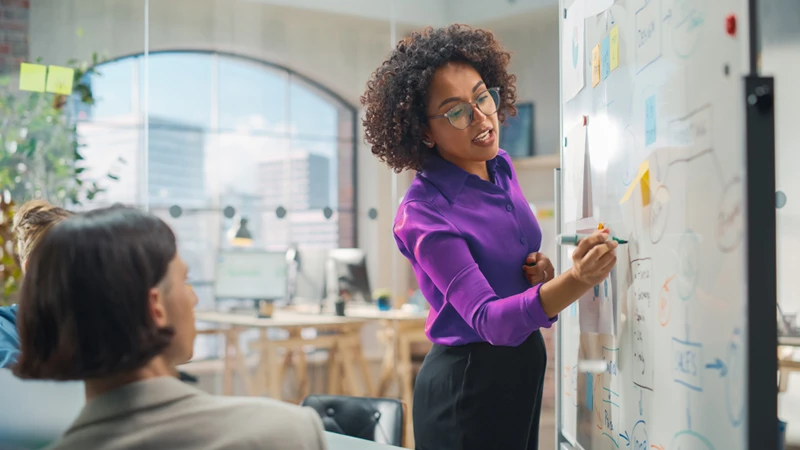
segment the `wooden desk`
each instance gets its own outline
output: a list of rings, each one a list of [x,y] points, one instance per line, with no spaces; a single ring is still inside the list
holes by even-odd
[[[225,336],[224,372],[223,377],[223,395],[233,395],[233,373],[238,372],[249,395],[259,396],[266,392],[271,397],[282,400],[281,389],[284,372],[293,361],[296,366],[300,390],[298,402],[310,393],[307,372],[307,363],[303,347],[310,346],[327,349],[329,353],[329,393],[335,394],[343,391],[349,395],[364,395],[353,369],[353,364],[359,364],[362,369],[363,382],[368,394],[372,389],[360,342],[360,329],[366,321],[362,319],[323,315],[304,314],[286,311],[276,311],[271,318],[259,318],[254,314],[243,314],[213,311],[196,311],[195,320],[226,326],[221,330],[212,330]],[[259,338],[254,346],[261,355],[254,381],[251,377],[244,356],[238,344],[240,333],[247,329],[260,329]],[[270,340],[267,335],[268,328],[279,328],[289,332],[289,338],[282,340]],[[311,328],[317,330],[317,337],[309,339],[302,338],[301,330]],[[281,347],[286,350],[283,359],[279,360],[278,351]]]

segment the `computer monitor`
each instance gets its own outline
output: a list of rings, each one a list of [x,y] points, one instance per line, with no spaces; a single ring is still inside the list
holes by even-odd
[[[286,256],[284,252],[257,251],[245,250],[228,250],[220,252],[217,259],[214,291],[216,299],[280,300],[285,298],[287,285],[287,267]]]
[[[290,287],[291,297],[288,303],[308,303],[319,304],[325,297],[326,293],[325,289],[326,267],[329,253],[328,249],[296,248],[293,255],[287,254],[287,259],[290,269]]]
[[[359,249],[351,248],[349,249],[338,249],[330,250],[328,260],[328,275],[327,284],[329,291],[329,295],[338,295],[338,292],[344,291],[350,294],[353,300],[367,303],[371,303],[373,299],[368,277],[365,253]]]

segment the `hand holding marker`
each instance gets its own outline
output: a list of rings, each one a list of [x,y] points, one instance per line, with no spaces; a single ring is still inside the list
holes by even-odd
[[[563,234],[558,236],[557,241],[558,245],[571,245],[576,246],[584,239],[594,236],[590,234],[579,234]],[[606,241],[612,240],[620,244],[627,244],[628,241],[616,237],[609,234]]]

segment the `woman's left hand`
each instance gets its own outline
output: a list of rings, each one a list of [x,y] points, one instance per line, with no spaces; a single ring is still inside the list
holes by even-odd
[[[535,252],[528,255],[525,266],[523,266],[523,270],[531,285],[535,285],[547,282],[554,278],[554,267],[551,261],[544,254],[537,252]]]

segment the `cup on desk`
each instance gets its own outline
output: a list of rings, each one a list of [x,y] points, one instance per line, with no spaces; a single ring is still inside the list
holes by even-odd
[[[273,302],[266,300],[258,300],[258,318],[270,318],[273,314],[274,310],[274,306]]]
[[[345,306],[346,302],[344,301],[338,301],[338,300],[334,302],[335,310],[335,314],[338,316],[345,316]]]

